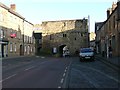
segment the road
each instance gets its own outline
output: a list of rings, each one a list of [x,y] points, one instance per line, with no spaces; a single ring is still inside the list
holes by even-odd
[[[29,57],[27,58],[22,58],[14,59],[3,61],[3,80],[1,81],[3,86],[3,88],[61,88],[64,80],[67,69],[70,64],[71,60],[66,60],[66,58],[59,58],[37,57]]]
[[[104,63],[96,59],[95,61],[90,61],[80,62],[78,57],[76,57],[72,63],[70,67],[69,74],[69,78],[70,76],[68,83],[69,81],[67,88],[96,88],[111,89],[118,90],[119,87],[120,89],[120,78],[119,74],[120,76],[119,72],[114,69],[115,68],[110,67]]]
[[[118,71],[115,70],[110,67],[102,62],[99,61],[99,60],[83,62],[80,62],[78,57],[63,58],[47,57],[24,57],[22,58],[8,59],[3,60],[3,80],[0,81],[1,84],[2,82],[3,88],[65,88],[108,88],[118,88],[120,85],[120,80]]]

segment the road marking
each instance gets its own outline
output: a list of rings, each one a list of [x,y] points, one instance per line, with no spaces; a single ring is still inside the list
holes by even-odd
[[[61,81],[61,85],[63,83],[64,79],[62,77]]]
[[[66,67],[66,71],[68,68],[69,67]]]
[[[61,88],[61,86],[58,86],[58,88]]]
[[[44,58],[46,57],[42,57],[40,58]]]
[[[67,71],[65,68],[65,73]]]
[[[89,84],[90,82],[93,86],[94,85],[95,88],[100,88],[100,85],[94,81],[94,79],[89,78],[86,74],[79,70],[75,69],[73,69],[74,71],[79,72],[82,77],[83,75],[83,79],[84,77],[88,82],[89,80]]]
[[[36,66],[31,66],[33,67],[30,67],[24,70],[25,71],[29,70],[35,67]]]
[[[43,64],[49,61],[43,61],[45,62],[41,62],[40,64]]]
[[[64,72],[63,76],[64,78],[66,74]]]
[[[38,58],[40,56],[35,56]]]
[[[117,79],[109,75],[104,73],[104,72],[101,71],[90,67],[86,67],[82,65],[76,65],[84,68],[90,69],[97,72],[102,74],[107,77],[114,80],[115,81],[120,83],[120,81]]]
[[[0,83],[4,81],[13,77],[17,75],[18,74],[14,74],[0,81]]]

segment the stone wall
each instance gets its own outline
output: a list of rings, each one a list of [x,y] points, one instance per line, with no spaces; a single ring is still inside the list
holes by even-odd
[[[59,48],[61,45],[65,45],[68,46],[69,49],[71,54],[74,54],[76,50],[78,50],[82,47],[88,47],[89,40],[87,39],[89,39],[88,36],[89,36],[88,31],[87,21],[89,20],[86,19],[82,19],[78,20],[70,20],[54,21],[50,21],[42,22],[42,31],[43,39],[42,37],[43,42],[42,45],[42,49],[52,50],[53,47],[57,47],[57,48],[59,52]]]

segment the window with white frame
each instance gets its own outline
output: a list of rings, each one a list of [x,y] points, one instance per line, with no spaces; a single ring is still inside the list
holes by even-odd
[[[16,44],[15,42],[14,49],[15,53],[17,51],[16,47],[17,49]]]
[[[31,47],[31,53],[32,51],[32,45]]]
[[[12,52],[13,48],[13,46],[11,42],[10,44],[10,52]]]
[[[27,49],[27,54],[30,54],[30,51],[29,53],[30,49],[30,46],[28,46]]]
[[[2,39],[4,35],[3,34],[3,30],[0,29],[0,38]]]
[[[24,34],[24,42],[26,42],[26,36]]]
[[[0,21],[4,21],[4,19],[3,14],[0,14]]]

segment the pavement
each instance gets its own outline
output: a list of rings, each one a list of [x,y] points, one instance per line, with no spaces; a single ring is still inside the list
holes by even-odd
[[[96,59],[101,61],[113,68],[117,70],[120,70],[120,57],[109,57],[111,58],[102,57],[102,55],[101,54],[97,54],[96,57]]]
[[[1,57],[0,60],[11,59],[17,58],[30,57],[34,57],[36,55],[34,55],[29,56],[15,56],[5,57]],[[36,56],[36,57],[37,57],[38,56]]]

